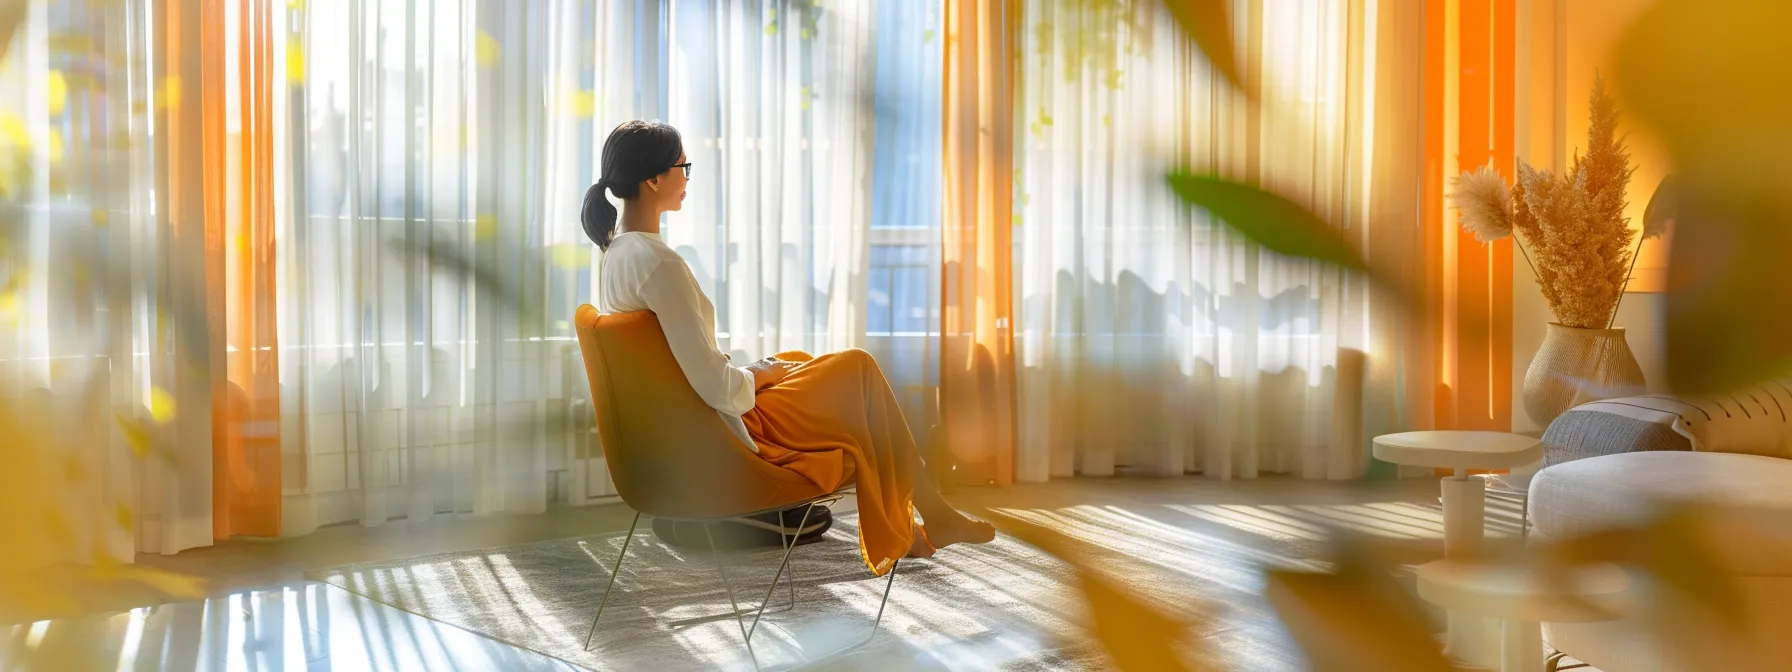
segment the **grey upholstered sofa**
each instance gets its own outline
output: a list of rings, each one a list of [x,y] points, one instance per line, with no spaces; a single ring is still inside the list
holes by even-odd
[[[1792,671],[1792,418],[1792,381],[1776,382],[1717,397],[1687,398],[1658,395],[1607,400],[1576,407],[1555,420],[1545,432],[1545,467],[1531,479],[1528,500],[1531,543],[1544,543],[1642,519],[1663,500],[1690,500],[1734,506],[1748,519],[1771,521],[1766,525],[1747,526],[1717,538],[1718,561],[1743,589],[1748,629],[1739,634],[1760,647]],[[1601,624],[1545,624],[1545,637],[1552,647],[1607,672],[1646,672],[1687,669],[1688,662],[1671,658],[1660,642],[1635,619]]]

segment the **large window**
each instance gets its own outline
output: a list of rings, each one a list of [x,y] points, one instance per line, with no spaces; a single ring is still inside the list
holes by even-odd
[[[942,46],[940,42],[942,13],[939,0],[880,2],[877,20],[876,127],[866,309],[866,348],[876,356],[894,388],[917,439],[924,440],[936,417],[932,391],[938,385],[940,199]]]

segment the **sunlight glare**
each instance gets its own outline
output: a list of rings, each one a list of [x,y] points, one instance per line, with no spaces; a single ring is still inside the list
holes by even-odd
[[[143,631],[148,614],[148,608],[139,608],[128,611],[126,632],[119,653],[116,669],[123,671],[136,669],[136,659],[139,653]]]
[[[50,624],[50,620],[41,620],[33,623],[28,632],[25,645],[28,650],[34,650],[39,646],[47,631]]]

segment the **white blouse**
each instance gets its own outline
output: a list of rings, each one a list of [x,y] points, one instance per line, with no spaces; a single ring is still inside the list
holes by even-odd
[[[674,357],[693,388],[708,405],[715,408],[731,431],[749,448],[758,451],[740,417],[755,406],[755,382],[751,371],[730,364],[729,356],[719,350],[715,334],[714,306],[701,290],[684,259],[662,241],[658,233],[626,232],[616,235],[600,262],[597,308],[605,314],[649,310],[656,314]]]

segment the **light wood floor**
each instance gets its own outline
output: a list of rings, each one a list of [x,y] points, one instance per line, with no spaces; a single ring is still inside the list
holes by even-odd
[[[208,579],[209,600],[168,604],[147,590],[120,585],[79,593],[82,615],[1,613],[0,627],[11,631],[0,642],[0,669],[11,669],[34,654],[73,664],[29,669],[563,669],[564,663],[366,600],[331,586],[305,581],[305,572],[335,566],[623,531],[633,513],[620,505],[556,509],[534,516],[442,517],[413,525],[400,520],[377,527],[337,526],[288,540],[235,539],[171,556],[139,556],[140,564]],[[1322,539],[1312,535],[1322,521],[1404,542],[1418,563],[1441,554],[1441,517],[1436,514],[1436,481],[1421,479],[1373,485],[1270,479],[1225,482],[1194,477],[1166,479],[1076,479],[998,489],[963,489],[950,496],[959,507],[998,521],[1009,512],[1085,508],[1163,512],[1138,518],[1138,523],[1189,527],[1248,548],[1281,554],[1314,554]],[[1516,515],[1489,513],[1488,534],[1496,539],[1516,536]]]

